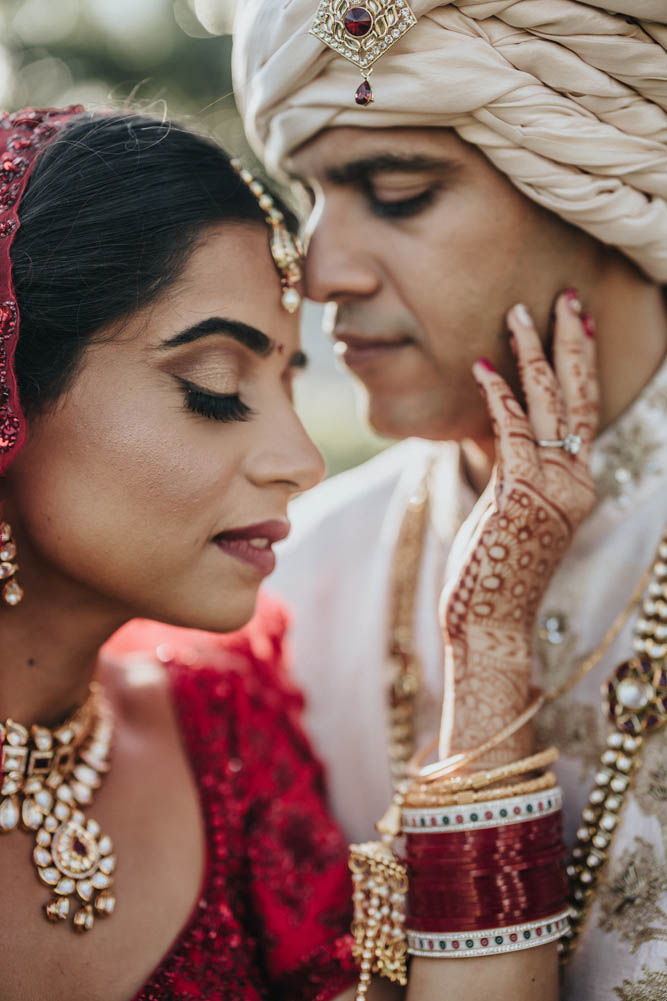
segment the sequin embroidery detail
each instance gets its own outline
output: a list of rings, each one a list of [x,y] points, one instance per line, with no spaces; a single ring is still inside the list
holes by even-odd
[[[83,111],[82,106],[74,105],[64,109],[26,109],[12,114],[0,113],[0,273],[2,277],[0,281],[0,472],[4,471],[12,453],[21,445],[26,430],[19,405],[13,362],[19,326],[19,314],[13,288],[10,252],[13,238],[19,227],[18,206],[29,179],[30,171],[39,154],[71,117]]]
[[[283,613],[273,605],[248,629],[228,637],[210,637],[209,650],[174,653],[175,646],[160,648],[171,680],[191,764],[198,783],[206,825],[208,856],[205,890],[187,927],[134,1001],[329,1001],[357,981],[349,934],[351,889],[348,880],[345,842],[325,810],[322,772],[298,723],[303,700],[281,677]]]

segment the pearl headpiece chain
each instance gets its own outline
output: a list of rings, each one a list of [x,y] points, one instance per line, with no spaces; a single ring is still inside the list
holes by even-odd
[[[231,164],[257,200],[260,207],[266,214],[266,220],[271,230],[270,243],[271,254],[279,274],[283,290],[281,299],[283,307],[289,313],[295,313],[301,305],[302,297],[296,286],[301,280],[304,255],[298,238],[288,230],[284,215],[276,205],[274,200],[264,187],[238,159],[232,159]]]

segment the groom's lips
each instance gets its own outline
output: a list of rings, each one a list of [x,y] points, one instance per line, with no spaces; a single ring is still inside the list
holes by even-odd
[[[408,337],[396,338],[367,337],[363,336],[335,332],[336,345],[335,349],[338,356],[351,368],[356,369],[374,363],[394,360],[400,351],[414,343],[413,339]]]

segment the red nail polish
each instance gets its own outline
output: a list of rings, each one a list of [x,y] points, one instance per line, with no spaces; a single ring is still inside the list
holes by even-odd
[[[492,364],[485,358],[478,358],[478,364],[482,365],[485,369],[491,372],[495,372],[496,371]]]
[[[591,339],[595,338],[596,332],[596,325],[594,319],[590,313],[584,313],[581,318],[584,332]]]
[[[570,308],[575,314],[580,315],[582,312],[581,298],[577,289],[573,287],[566,290],[564,294]]]

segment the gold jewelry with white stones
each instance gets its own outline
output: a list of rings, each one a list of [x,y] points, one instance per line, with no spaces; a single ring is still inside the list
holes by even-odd
[[[302,304],[302,295],[296,287],[302,279],[304,255],[298,237],[290,232],[287,226],[284,215],[276,205],[274,199],[254,176],[238,159],[232,159],[231,164],[257,200],[260,207],[265,213],[266,222],[270,228],[270,248],[273,260],[279,274],[283,291],[281,301],[284,309],[290,313],[296,312]]]
[[[406,0],[330,0],[321,0],[309,32],[331,49],[358,67],[363,75],[363,81],[355,93],[355,102],[362,107],[370,105],[375,99],[369,79],[375,63],[418,21]]]
[[[23,598],[24,593],[15,576],[19,568],[16,562],[17,549],[13,538],[11,525],[4,521],[0,521],[0,579],[3,583],[1,593],[3,602],[8,606],[13,607],[19,604]]]
[[[109,916],[114,910],[113,880],[116,863],[111,840],[93,819],[86,820],[82,809],[91,804],[103,774],[108,771],[113,732],[112,713],[98,686],[94,684],[87,700],[70,719],[54,730],[35,725],[29,729],[10,719],[0,725],[2,756],[2,776],[0,810],[0,833],[8,834],[21,826],[36,836],[32,856],[39,880],[53,891],[53,897],[44,906],[45,916],[52,922],[64,921],[70,916],[75,900],[81,905],[73,915],[73,927],[82,933],[93,928],[96,915]]]
[[[607,716],[614,728],[607,739],[588,804],[583,813],[569,867],[571,919],[570,930],[562,942],[563,958],[571,953],[581,932],[597,886],[609,856],[613,837],[633,777],[641,763],[640,753],[644,740],[667,724],[667,530],[659,545],[641,615],[636,624],[634,643],[635,657],[620,665],[602,688],[603,701]]]
[[[407,942],[405,930],[405,903],[408,886],[406,870],[394,854],[390,845],[379,841],[350,846],[350,867],[353,884],[354,918],[352,926],[354,956],[360,964],[360,976],[355,1001],[364,1001],[374,972],[404,986],[407,984]]]

